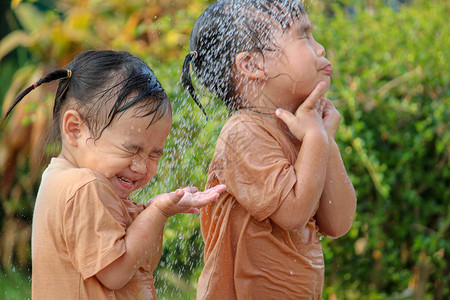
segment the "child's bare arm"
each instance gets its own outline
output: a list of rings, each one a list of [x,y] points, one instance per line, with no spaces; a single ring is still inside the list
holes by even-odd
[[[324,127],[327,132],[330,146],[330,151],[325,182],[323,191],[316,217],[320,232],[325,235],[336,238],[345,234],[350,228],[352,224],[356,208],[356,195],[352,184],[348,176],[337,145],[334,139],[341,117],[339,113],[328,99],[324,99],[326,104],[323,115]]]
[[[294,165],[297,181],[295,188],[295,197],[290,197],[285,200],[271,217],[273,221],[283,228],[290,230],[304,227],[313,214],[318,204],[323,188],[326,172],[329,152],[328,137],[323,125],[322,116],[324,107],[321,103],[321,99],[326,90],[326,85],[320,82],[311,94],[299,108],[295,116],[286,111],[277,110],[277,115],[289,128],[296,138],[303,142],[296,161]]]
[[[126,250],[125,254],[96,274],[97,279],[105,286],[110,289],[115,290],[122,288],[132,277],[144,262],[150,259],[153,266],[156,266],[160,258],[162,247],[162,240],[164,227],[166,222],[169,217],[182,212],[194,212],[200,208],[216,200],[220,193],[225,190],[225,186],[220,185],[200,193],[196,188],[192,187],[181,189],[171,193],[162,194],[154,198],[153,202],[140,214],[128,228],[125,236]]]
[[[354,189],[346,171],[336,142],[333,139],[330,143],[330,151],[325,182],[319,207],[316,213],[316,219],[319,230],[322,234],[335,238],[342,236],[349,230],[352,224],[356,207],[356,198]]]

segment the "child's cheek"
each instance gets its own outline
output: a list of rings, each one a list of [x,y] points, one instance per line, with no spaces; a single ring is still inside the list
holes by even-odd
[[[156,172],[156,169],[155,171],[151,170],[147,175],[145,179],[143,180],[142,185],[143,185],[142,187],[146,186],[153,178],[155,176]]]

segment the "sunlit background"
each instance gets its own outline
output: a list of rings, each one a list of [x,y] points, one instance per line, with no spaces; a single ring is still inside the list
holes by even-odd
[[[358,207],[354,225],[347,235],[337,240],[322,239],[326,265],[324,299],[450,299],[449,236],[450,212],[449,130],[450,118],[449,66],[450,32],[450,1],[430,0],[387,0],[304,1],[315,30],[314,38],[324,45],[333,67],[332,83],[328,96],[344,116],[336,138],[358,196]],[[202,102],[209,116],[208,121],[187,95],[183,93],[179,81],[182,62],[189,49],[189,33],[196,19],[211,1],[195,0],[27,0],[2,0],[0,20],[0,103],[4,110],[18,93],[51,70],[63,67],[83,50],[94,49],[127,50],[145,60],[161,81],[173,103],[174,111],[174,127],[167,143],[166,153],[157,175],[150,185],[136,195],[137,201],[144,201],[161,192],[173,190],[180,186],[193,185],[203,188],[217,137],[227,115],[223,105],[206,92],[202,92]],[[40,148],[39,142],[50,118],[56,84],[36,88],[16,109],[6,124],[0,128],[0,299],[30,299],[31,258],[30,243],[33,206],[42,171],[51,155],[55,155],[54,147]],[[155,274],[159,299],[195,299],[196,285],[202,266],[203,247],[198,216],[183,215],[172,218],[165,228],[163,255]]]

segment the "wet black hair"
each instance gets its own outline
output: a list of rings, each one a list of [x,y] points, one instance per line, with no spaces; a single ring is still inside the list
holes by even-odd
[[[273,37],[273,26],[279,24],[284,33],[296,20],[307,13],[298,0],[223,0],[216,2],[210,6],[200,15],[191,32],[190,39],[190,52],[186,57],[183,64],[181,81],[183,86],[189,93],[201,109],[206,114],[198,98],[193,85],[189,68],[190,64],[200,83],[222,100],[229,110],[234,110],[242,107],[242,103],[238,103],[232,76],[236,56],[243,51],[258,52],[264,56],[264,51],[273,51],[276,46],[271,41]]]
[[[47,74],[34,84],[27,88],[15,98],[2,119],[0,127],[11,113],[14,107],[29,93],[41,84],[59,80],[53,108],[53,124],[48,140],[53,141],[61,140],[60,121],[62,116],[67,109],[73,108],[79,112],[94,138],[99,138],[104,130],[112,123],[114,119],[130,108],[135,108],[135,117],[144,117],[154,114],[149,126],[167,113],[171,113],[171,107],[170,102],[162,86],[149,66],[141,59],[125,51],[102,50],[98,51],[91,50],[80,53],[65,69],[59,69]]]

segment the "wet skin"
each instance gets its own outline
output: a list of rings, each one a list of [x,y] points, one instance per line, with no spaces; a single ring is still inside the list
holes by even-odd
[[[76,167],[87,168],[105,175],[112,185],[118,196],[123,199],[129,197],[130,193],[147,185],[157,172],[159,161],[163,154],[164,145],[171,128],[172,120],[171,115],[167,114],[153,124],[148,126],[154,115],[141,118],[135,117],[134,112],[131,108],[113,122],[102,134],[98,139],[93,138],[85,124],[81,124],[76,147],[68,155],[63,151],[62,155],[73,163]]]

